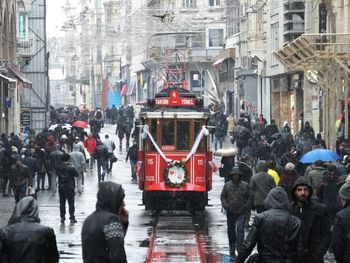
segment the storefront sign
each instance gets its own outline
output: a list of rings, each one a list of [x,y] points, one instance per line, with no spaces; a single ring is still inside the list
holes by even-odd
[[[31,113],[30,109],[26,109],[25,108],[21,109],[20,119],[21,125],[23,127],[30,126],[31,124]]]

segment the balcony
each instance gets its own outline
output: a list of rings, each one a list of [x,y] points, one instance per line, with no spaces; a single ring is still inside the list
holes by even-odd
[[[17,37],[17,54],[24,57],[30,57],[35,55],[36,50],[35,44],[36,42],[35,35],[31,33],[29,34],[28,34],[26,38],[21,38]]]

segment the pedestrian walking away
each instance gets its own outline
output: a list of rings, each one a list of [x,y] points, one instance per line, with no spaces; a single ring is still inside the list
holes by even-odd
[[[313,193],[313,189],[308,180],[305,176],[304,176],[297,179],[292,190],[293,198],[291,213],[296,216],[301,220],[301,230],[302,246],[303,250],[299,254],[299,262],[312,263],[323,263],[324,261],[323,257],[327,251],[331,240],[331,234],[330,230],[331,224],[331,219],[329,214],[325,205],[311,199]]]
[[[244,242],[242,249],[239,252],[236,263],[243,263],[250,254],[257,243],[258,255],[258,263],[291,263],[296,262],[298,247],[301,243],[300,236],[300,229],[301,225],[300,220],[289,212],[290,207],[287,194],[284,189],[280,187],[276,187],[271,190],[264,202],[265,204],[265,211],[259,214],[255,217],[250,231]]]
[[[246,213],[250,210],[250,204],[251,200],[249,187],[248,183],[241,181],[241,173],[237,167],[233,167],[229,173],[231,176],[231,180],[225,184],[223,189],[221,193],[221,201],[222,205],[226,212],[227,220],[227,229],[229,240],[229,244],[231,260],[235,258],[235,250],[239,251],[243,245],[244,235],[244,226]]]
[[[266,198],[270,190],[276,186],[276,185],[272,177],[268,174],[267,173],[268,169],[268,165],[266,161],[259,161],[256,166],[256,170],[255,168],[256,173],[251,177],[250,184],[249,184],[251,192],[253,209],[257,211],[258,214],[264,210],[264,201]]]
[[[97,168],[98,178],[98,182],[104,181],[105,180],[105,176],[107,172],[107,169],[109,156],[107,147],[102,143],[100,139],[97,140],[97,145],[94,151],[93,156],[97,161]]]
[[[83,153],[78,150],[80,149],[74,149],[70,154],[70,161],[77,172],[78,173],[78,177],[76,179],[77,192],[80,194],[82,193],[82,185],[84,174],[84,173],[86,170],[86,161],[85,157]]]
[[[114,142],[110,139],[108,134],[106,134],[105,137],[105,139],[103,143],[107,148],[108,150],[108,157],[107,172],[110,173],[112,172],[113,165],[113,161],[112,157],[114,157],[114,153],[113,153],[116,147]]]
[[[65,223],[66,205],[66,201],[68,201],[70,218],[70,223],[75,223],[77,222],[74,215],[75,211],[74,200],[75,180],[79,175],[71,163],[69,162],[70,158],[70,154],[64,154],[62,157],[62,163],[56,167],[56,172],[58,177],[59,193],[60,211],[61,223]]]
[[[125,208],[124,198],[125,196],[124,190],[120,184],[108,181],[99,183],[97,197],[96,210],[90,215],[86,219],[83,224],[81,235],[83,259],[84,263],[110,262],[111,263],[126,263],[127,261],[124,245],[124,240],[129,223],[129,216],[128,212]]]
[[[133,144],[128,150],[126,158],[126,162],[130,159],[131,172],[131,176],[134,181],[137,178],[135,170],[135,165],[137,164],[138,158],[137,153],[138,155],[138,146],[136,140],[135,141],[134,139]]]
[[[0,262],[4,263],[35,262],[55,263],[59,261],[59,254],[57,248],[55,233],[52,228],[40,224],[38,206],[36,200],[30,196],[26,196],[19,201],[16,206],[9,225],[0,230]]]

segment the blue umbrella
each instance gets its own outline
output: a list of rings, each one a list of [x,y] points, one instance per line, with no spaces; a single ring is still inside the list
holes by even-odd
[[[313,163],[318,160],[324,161],[326,162],[335,161],[341,159],[341,158],[338,154],[333,151],[325,149],[315,149],[303,155],[299,161],[299,162],[307,164],[308,163]]]

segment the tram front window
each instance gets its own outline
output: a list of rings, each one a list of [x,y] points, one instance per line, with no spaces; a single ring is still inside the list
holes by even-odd
[[[174,120],[163,120],[161,126],[162,136],[161,141],[162,139],[162,146],[174,146]]]
[[[190,134],[189,136],[190,130],[190,122],[188,121],[178,121],[177,124],[177,149],[180,150],[189,150],[190,146],[189,147],[190,141]]]

